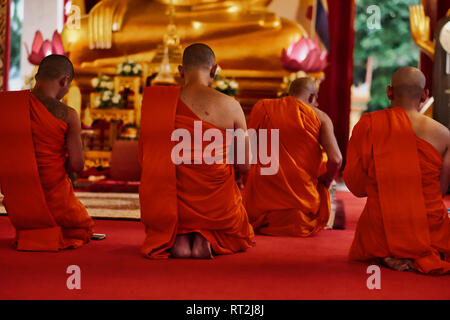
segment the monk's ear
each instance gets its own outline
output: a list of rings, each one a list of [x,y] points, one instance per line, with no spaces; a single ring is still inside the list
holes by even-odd
[[[388,86],[386,91],[387,93],[387,95],[388,99],[392,101],[394,99],[394,95],[393,88],[392,86]]]
[[[215,78],[217,71],[218,66],[216,63],[211,69],[210,73],[210,77],[213,79],[215,79]]]
[[[429,98],[429,89],[424,89],[421,96],[420,102],[423,103]]]
[[[63,76],[58,80],[59,84],[62,88],[67,87],[69,86],[71,81],[70,80],[68,76]]]
[[[184,79],[184,70],[182,66],[180,65],[179,64],[178,69],[179,73],[182,79],[183,77]]]

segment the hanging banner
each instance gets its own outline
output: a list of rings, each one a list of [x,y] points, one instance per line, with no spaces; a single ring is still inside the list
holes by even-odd
[[[7,90],[8,86],[8,78],[10,55],[10,23],[9,10],[10,0],[1,0],[0,5],[0,91]]]

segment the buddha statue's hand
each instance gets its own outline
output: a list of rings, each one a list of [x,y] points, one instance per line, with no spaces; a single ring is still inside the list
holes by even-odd
[[[414,42],[428,54],[432,57],[434,54],[434,49],[432,41],[430,39],[430,18],[425,15],[424,7],[421,5],[416,5],[414,6],[410,6],[409,10],[410,12],[410,24],[411,32]]]
[[[88,21],[89,29],[89,33],[90,49],[110,49],[112,45],[112,33],[121,29],[124,16],[126,12],[129,0],[123,0],[119,1],[115,0],[103,0],[93,7],[89,15]]]
[[[430,32],[430,18],[425,15],[424,9],[422,5],[414,5],[409,8],[410,14],[410,21],[411,31],[414,41],[422,41],[429,40]]]

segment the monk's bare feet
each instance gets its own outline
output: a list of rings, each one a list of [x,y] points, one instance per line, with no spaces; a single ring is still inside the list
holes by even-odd
[[[202,236],[200,234],[196,233],[194,236],[193,244],[192,249],[192,256],[193,258],[204,259],[212,259],[213,257],[210,243]]]
[[[382,259],[383,264],[392,269],[398,271],[414,271],[415,269],[413,260],[407,259],[398,259],[391,257],[387,257]]]
[[[178,235],[176,238],[174,245],[171,249],[172,256],[175,258],[190,258],[191,256],[191,239],[190,235],[185,234],[183,235]]]

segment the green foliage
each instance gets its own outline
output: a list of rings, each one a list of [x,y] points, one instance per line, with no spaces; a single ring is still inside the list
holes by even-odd
[[[12,12],[11,23],[11,63],[10,67],[12,72],[18,72],[20,68],[21,46],[21,36],[22,22],[20,18],[19,19],[18,8],[19,3],[23,0],[12,0],[11,7],[14,11]]]
[[[355,23],[354,77],[354,84],[364,83],[365,77],[367,60],[370,55],[373,59],[373,76],[371,90],[371,99],[368,105],[368,111],[373,111],[389,107],[390,103],[386,96],[386,86],[390,84],[392,75],[398,68],[409,65],[412,66],[418,66],[420,49],[414,44],[410,31],[409,20],[409,6],[419,4],[420,0],[357,0],[357,13]],[[374,12],[367,12],[367,8],[372,5],[377,5],[380,9],[380,29],[370,29],[368,26],[368,19],[373,16]]]

